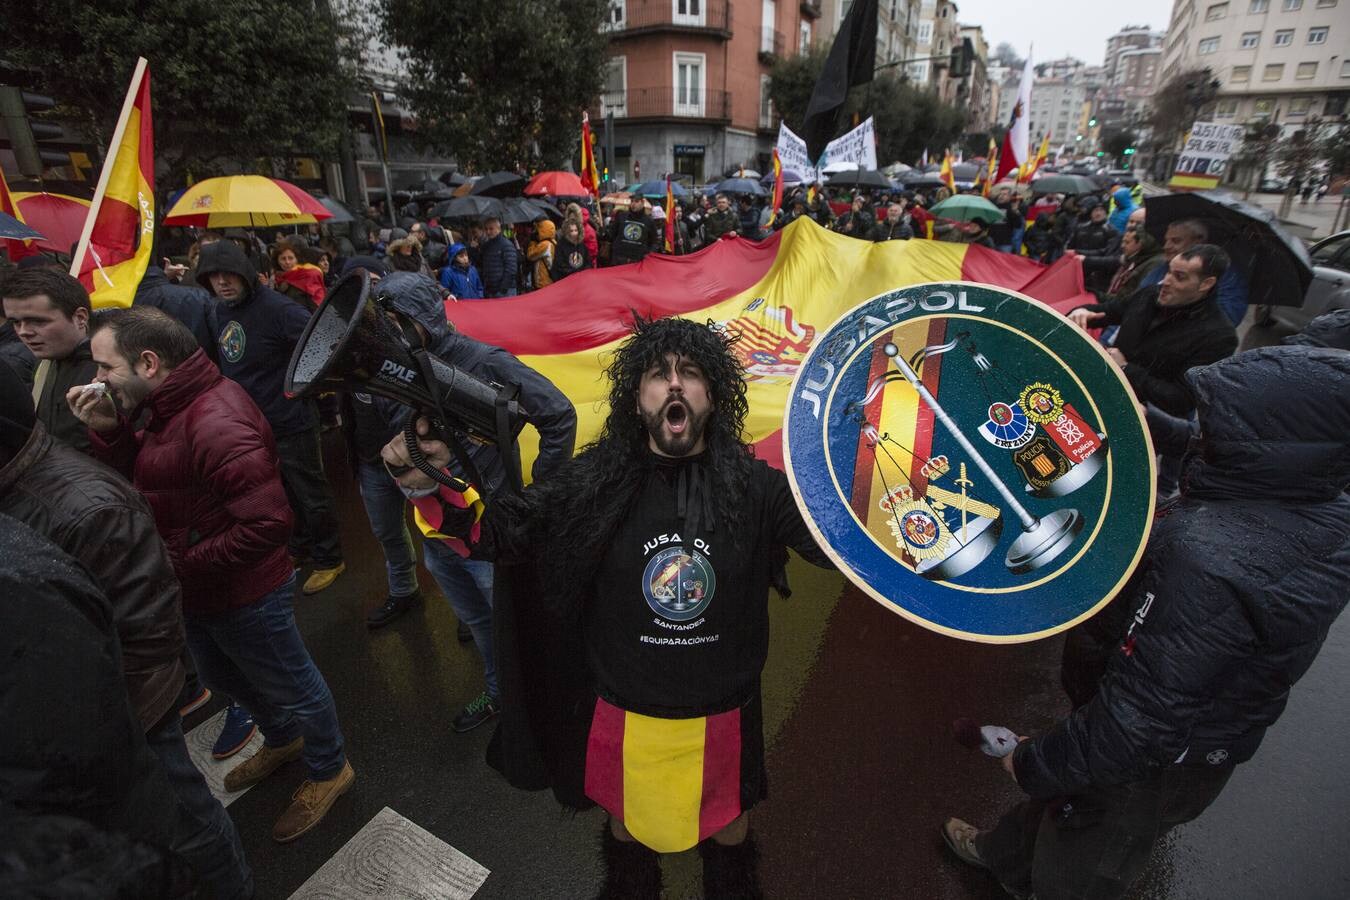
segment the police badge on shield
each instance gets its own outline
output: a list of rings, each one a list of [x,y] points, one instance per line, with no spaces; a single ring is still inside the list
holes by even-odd
[[[1095,613],[1124,584],[1140,558],[1153,516],[1154,458],[1146,427],[1121,372],[1090,337],[1035,300],[988,285],[955,282],[909,286],[874,297],[845,314],[815,341],[795,378],[784,424],[784,457],[797,502],[820,544],[854,583],[884,606],[931,629],[956,637],[987,642],[1021,642],[1052,635]]]

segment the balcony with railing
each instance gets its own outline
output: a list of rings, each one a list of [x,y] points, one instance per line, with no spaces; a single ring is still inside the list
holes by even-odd
[[[731,117],[730,92],[722,90],[708,90],[693,88],[660,87],[603,92],[592,112],[601,117],[612,112],[617,119],[664,119],[689,118],[728,122]]]
[[[609,16],[601,29],[616,38],[659,32],[679,32],[705,34],[727,39],[732,36],[731,0],[611,0]]]
[[[783,33],[769,27],[761,28],[759,51],[759,57],[762,63],[770,64],[784,55],[785,40]]]

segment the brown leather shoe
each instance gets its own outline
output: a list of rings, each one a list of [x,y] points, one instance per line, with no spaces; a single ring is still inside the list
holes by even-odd
[[[264,745],[259,751],[226,774],[224,781],[224,788],[230,792],[241,791],[260,782],[283,764],[300,758],[304,744],[303,737],[299,737],[288,744],[281,747],[274,748]]]
[[[301,590],[304,595],[311,595],[322,591],[332,585],[345,570],[345,563],[338,563],[336,567],[314,569],[305,582]]]
[[[334,778],[323,781],[305,780],[294,794],[292,803],[276,822],[272,833],[275,841],[284,843],[295,840],[320,822],[336,800],[350,788],[355,779],[354,771],[349,762],[344,762],[343,768]]]

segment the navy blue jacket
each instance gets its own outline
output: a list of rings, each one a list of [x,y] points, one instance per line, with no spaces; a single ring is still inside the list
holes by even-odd
[[[161,310],[187,327],[197,340],[199,345],[213,361],[218,361],[216,342],[218,331],[214,318],[216,302],[209,292],[200,287],[176,284],[170,281],[161,267],[150,264],[140,283],[133,301],[133,306],[152,306]]]
[[[284,381],[290,358],[310,316],[306,309],[283,295],[258,283],[256,271],[244,253],[232,241],[224,240],[203,247],[198,266],[198,282],[209,289],[209,275],[214,272],[230,272],[241,276],[250,289],[239,302],[222,302],[215,310],[218,362],[221,373],[243,387],[264,414],[276,439],[296,434],[317,426],[317,417],[312,403],[285,398]]]
[[[1350,359],[1344,351],[1313,346],[1260,347],[1188,373],[1187,379],[1197,403],[1201,443],[1187,459],[1179,498],[1159,510],[1142,563],[1128,585],[1106,609],[1070,633],[1065,652],[1065,687],[1079,707],[1049,732],[1019,745],[1013,758],[1018,783],[1034,797],[1070,795],[1091,785],[1108,786],[1139,781],[1175,763],[1203,766],[1229,765],[1251,759],[1268,728],[1282,715],[1291,688],[1309,668],[1350,595]]]
[[[484,296],[490,298],[516,295],[518,252],[513,242],[500,233],[497,237],[483,242],[480,249],[480,264],[479,268],[484,288]]]
[[[415,273],[394,273],[381,280],[379,288],[394,309],[417,320],[427,332],[429,353],[483,380],[520,387],[518,398],[525,419],[539,434],[539,451],[530,474],[535,482],[547,476],[573,456],[577,420],[573,404],[550,381],[505,350],[454,332],[445,318],[445,307],[433,280]],[[458,436],[485,481],[486,492],[490,497],[502,490],[506,475],[505,461],[495,445],[470,440],[466,435]],[[377,397],[374,403],[387,422],[389,438],[401,429],[409,414],[408,408],[392,401]]]

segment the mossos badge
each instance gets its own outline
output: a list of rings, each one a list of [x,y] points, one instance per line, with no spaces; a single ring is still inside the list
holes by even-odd
[[[851,580],[884,606],[931,629],[960,638],[991,642],[1023,642],[1055,633],[1094,613],[1122,586],[1141,556],[1153,514],[1153,456],[1145,427],[1123,376],[1093,340],[1047,307],[1015,293],[972,283],[914,285],[877,296],[846,313],[815,341],[793,383],[784,426],[784,455],[795,496],[818,541]]]

